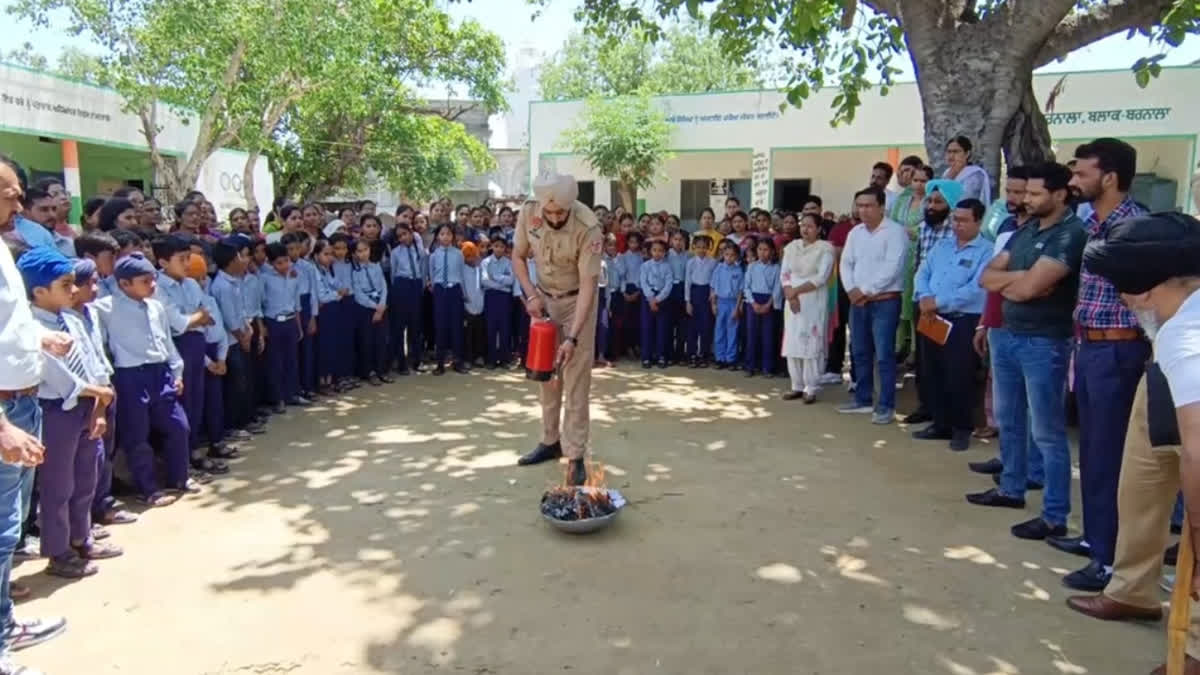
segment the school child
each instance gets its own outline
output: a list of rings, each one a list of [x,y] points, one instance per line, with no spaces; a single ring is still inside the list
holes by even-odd
[[[259,271],[262,288],[262,311],[267,332],[266,347],[267,400],[277,415],[286,412],[286,405],[307,406],[312,402],[299,394],[299,369],[297,344],[300,340],[302,328],[300,324],[300,282],[292,267],[286,246],[277,242],[266,246],[265,254],[267,265]]]
[[[691,368],[707,367],[713,336],[714,318],[710,302],[712,274],[718,263],[709,253],[712,240],[706,235],[700,234],[695,237],[693,244],[694,256],[687,261],[685,273],[686,322],[687,326],[684,353]]]
[[[207,457],[193,458],[193,468],[212,474],[222,474],[230,472],[224,460],[236,457],[240,454],[236,446],[224,442],[231,437],[243,440],[249,437],[250,433],[240,430],[232,433],[225,423],[224,398],[224,378],[228,372],[227,361],[231,340],[225,329],[223,317],[214,298],[206,292],[202,295],[202,306],[214,320],[203,329],[205,344],[204,375],[205,381],[202,417],[191,424],[193,428],[200,427],[208,444]],[[188,276],[204,290],[209,283],[206,258],[193,252],[188,265]]]
[[[156,239],[153,243],[155,257],[160,268],[156,281],[155,297],[164,307],[176,347],[184,362],[182,402],[189,421],[190,431],[189,442],[193,452],[193,469],[209,471],[207,467],[198,466],[203,461],[195,454],[200,446],[199,440],[205,396],[205,347],[204,328],[214,320],[203,306],[204,293],[197,283],[187,276],[189,261],[192,255],[189,241],[181,236],[170,235]]]
[[[220,313],[221,322],[231,344],[225,358],[225,372],[221,382],[225,424],[231,428],[253,434],[265,433],[265,426],[256,420],[249,378],[251,361],[256,358],[253,341],[254,329],[243,298],[248,260],[243,250],[237,247],[244,245],[244,238],[235,235],[213,246],[212,257],[218,271],[209,285],[208,292],[215,302]]]
[[[669,340],[670,353],[667,358],[672,363],[682,363],[684,359],[684,352],[687,335],[685,280],[688,257],[688,232],[677,229],[670,233],[670,245],[666,259],[672,270],[672,288],[668,303],[669,319]]]
[[[431,253],[429,268],[433,291],[434,324],[437,348],[437,366],[433,374],[440,375],[445,374],[445,362],[448,352],[452,351],[454,371],[461,373],[469,372],[463,357],[463,323],[464,301],[463,297],[464,263],[462,252],[453,245],[455,229],[447,223],[439,226],[436,233],[438,247]]]
[[[465,320],[465,347],[466,361],[472,365],[483,366],[486,350],[486,327],[483,313],[485,303],[482,282],[482,271],[477,247],[469,242],[464,242],[460,248],[465,262],[463,287]]]
[[[728,242],[723,245],[722,262],[714,268],[710,281],[710,307],[715,318],[714,355],[716,369],[733,368],[738,359],[738,326],[742,313],[744,282],[744,271],[740,264],[740,252],[737,244]]]
[[[596,346],[594,358],[594,367],[612,367],[609,353],[610,336],[613,329],[614,307],[614,298],[621,298],[618,289],[623,287],[618,266],[616,262],[616,237],[610,233],[605,235],[604,250],[601,260],[601,271],[597,299],[597,309]]]
[[[93,541],[91,534],[91,509],[103,448],[102,438],[106,430],[106,408],[113,399],[112,389],[100,383],[97,374],[104,369],[93,352],[82,344],[90,340],[87,330],[79,319],[69,312],[75,287],[75,265],[55,248],[37,247],[23,254],[17,262],[30,298],[34,317],[48,330],[67,332],[75,342],[66,356],[61,358],[46,355],[42,381],[37,392],[43,416],[44,463],[38,468],[41,554],[49,559],[47,573],[65,578],[80,578],[96,573],[96,567],[88,561],[121,555],[121,549]]]
[[[632,349],[636,352],[640,334],[638,330],[642,300],[639,286],[641,277],[640,270],[644,260],[642,249],[643,237],[639,232],[630,232],[626,238],[627,250],[618,256],[618,262],[621,268],[620,274],[624,284],[623,298],[626,309],[623,318],[623,352]]]
[[[762,238],[757,243],[757,260],[748,266],[746,274],[744,300],[751,306],[747,316],[746,345],[744,364],[747,377],[754,377],[756,367],[761,369],[762,376],[773,375],[777,357],[776,336],[776,317],[774,311],[782,306],[782,296],[779,266],[774,260],[774,246],[770,238]]]
[[[118,260],[136,251],[141,251],[143,238],[134,231],[117,229],[107,233],[98,232],[86,233],[82,236],[86,237],[82,254],[77,247],[77,255],[90,257],[96,261],[99,277],[98,297],[105,297],[114,293],[117,289],[117,280],[112,276],[111,265],[102,265],[100,258],[105,257],[101,252],[108,244],[100,245],[100,239],[92,239],[92,235],[104,235],[111,239],[117,248],[111,259],[113,264]]]
[[[353,253],[354,241],[348,234],[339,233],[332,236],[329,240],[333,256],[332,269],[335,285],[341,296],[338,308],[344,329],[340,337],[343,346],[335,363],[335,380],[342,391],[355,389],[362,385],[356,378],[356,352],[358,340],[356,319],[357,315],[357,305],[352,293]]]
[[[72,307],[67,311],[79,319],[87,332],[87,339],[81,339],[78,344],[90,354],[83,362],[93,367],[89,372],[101,386],[112,387],[113,368],[106,352],[104,337],[94,311],[89,305],[98,297],[99,281],[97,266],[92,258],[81,256],[74,263],[76,291],[72,298]],[[96,486],[91,508],[93,526],[133,523],[137,520],[136,514],[117,508],[112,493],[113,471],[113,458],[116,450],[115,433],[116,429],[115,406],[111,403],[105,408],[106,430],[102,440],[102,454],[99,460]]]
[[[498,214],[498,222],[501,230],[500,234],[504,239],[507,245],[511,248],[515,234],[515,218],[516,214],[512,208],[508,206],[502,206]]]
[[[316,371],[318,392],[325,394],[339,393],[345,390],[337,379],[339,359],[342,351],[353,348],[346,341],[347,333],[341,300],[350,290],[339,288],[333,270],[333,246],[326,240],[317,240],[313,245],[310,257],[317,272],[317,289],[316,296],[320,307],[318,317],[318,328],[316,336]]]
[[[523,293],[519,282],[514,277],[512,293],[513,297],[514,325],[514,359],[524,368],[527,351],[530,326],[530,318],[525,308]],[[538,283],[536,260],[531,256],[526,261],[531,283],[536,287]]]
[[[99,231],[83,232],[74,239],[75,257],[92,261],[96,276],[98,274],[97,283],[111,278],[113,266],[121,250],[116,240],[107,233]]]
[[[311,399],[316,387],[316,338],[318,329],[319,301],[317,297],[318,273],[315,265],[306,256],[311,237],[303,231],[285,233],[279,241],[287,248],[300,288],[300,323],[302,333],[298,348],[300,395]]]
[[[165,465],[166,489],[193,493],[199,490],[198,484],[189,478],[189,427],[187,415],[177,397],[183,385],[184,363],[171,338],[171,327],[166,310],[154,296],[156,270],[141,253],[131,253],[113,266],[118,288],[113,295],[99,299],[92,304],[106,337],[106,342],[113,359],[118,446],[125,454],[139,499],[147,506],[160,507],[175,502],[176,496],[159,489],[155,468],[155,453],[148,440],[152,429],[160,434],[163,441],[161,452]]]
[[[269,405],[267,367],[268,356],[266,352],[268,333],[267,321],[263,313],[263,302],[264,292],[263,275],[268,266],[266,249],[267,245],[264,240],[257,239],[249,243],[249,250],[251,263],[244,279],[244,298],[254,326],[253,355],[250,372],[251,394],[258,418],[263,421],[275,410]]]
[[[643,297],[641,313],[641,355],[643,368],[649,368],[656,363],[660,369],[668,366],[670,319],[670,298],[673,278],[670,264],[666,261],[667,243],[658,238],[650,243],[651,259],[646,261],[640,268],[640,287]]]
[[[488,369],[507,366],[511,354],[512,330],[512,298],[511,289],[515,281],[511,261],[508,257],[508,243],[502,234],[491,239],[491,254],[481,263],[482,277],[482,285],[484,289],[484,310],[486,326],[486,356]]]
[[[386,332],[387,287],[381,265],[371,261],[371,244],[362,238],[355,242],[351,271],[351,289],[354,302],[354,317],[359,378],[374,386],[394,381],[387,373]]]
[[[402,223],[398,223],[395,230],[397,242],[390,256],[390,270],[392,285],[389,296],[390,300],[391,341],[392,355],[397,364],[397,374],[408,375],[413,371],[420,372],[423,345],[421,312],[425,285],[427,259],[410,227]]]

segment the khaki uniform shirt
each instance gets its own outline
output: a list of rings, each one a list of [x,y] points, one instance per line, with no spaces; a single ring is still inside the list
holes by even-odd
[[[583,278],[598,279],[601,271],[603,240],[601,229],[592,211],[578,201],[572,204],[566,225],[556,230],[544,221],[535,200],[524,204],[519,212],[514,239],[514,252],[534,259],[537,265],[538,285],[545,293],[556,297],[579,289]]]

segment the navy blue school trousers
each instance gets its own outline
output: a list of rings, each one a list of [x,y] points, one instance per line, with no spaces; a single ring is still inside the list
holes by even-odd
[[[355,312],[354,319],[356,327],[357,345],[356,344],[358,376],[365,378],[374,373],[380,375],[387,374],[387,345],[386,341],[388,326],[386,314],[379,322],[373,320],[376,310],[354,302],[353,307]]]
[[[689,357],[706,359],[712,350],[714,320],[710,298],[710,285],[693,284],[690,289],[690,296],[689,301],[692,307],[692,314],[687,319],[687,337],[684,354]],[[686,305],[683,310],[686,314]]]
[[[299,369],[297,344],[300,336],[296,315],[294,314],[280,320],[278,316],[264,318],[267,330],[266,361],[267,401],[272,404],[285,403],[295,398],[299,392]]]
[[[670,321],[669,326],[669,353],[663,356],[673,360],[683,359],[687,337],[686,304],[683,281],[673,283],[671,294],[668,300]]]
[[[465,310],[462,289],[459,285],[447,286],[436,283],[433,287],[433,297],[434,325],[437,350],[437,359],[439,364],[444,364],[448,353],[452,354],[455,363],[463,363],[464,315]]]
[[[422,310],[424,295],[424,284],[422,280],[399,277],[394,277],[389,298],[389,309],[391,329],[391,356],[401,369],[415,368],[420,365],[423,352],[423,323]]]
[[[166,489],[178,489],[184,487],[188,478],[190,429],[187,416],[175,393],[173,373],[165,362],[134,367],[116,369],[112,379],[116,390],[117,442],[120,449],[126,453],[127,463],[135,488],[142,498],[150,497],[159,491],[155,468],[155,452],[150,443],[151,429],[159,434],[163,442],[161,452],[166,470]]]
[[[484,298],[484,314],[486,326],[486,356],[488,364],[498,364],[508,361],[511,355],[512,329],[512,295],[508,291],[493,289],[485,289]]]
[[[206,367],[204,373],[205,378],[204,411],[202,420],[204,433],[210,446],[218,444],[224,440],[226,432],[225,422],[224,385],[223,381],[226,376],[212,374]],[[216,363],[219,351],[217,343],[206,343],[206,356]],[[230,355],[238,346],[232,345],[229,350]],[[199,420],[192,425],[196,427],[202,426]],[[228,356],[225,364],[228,366]]]
[[[649,300],[643,297],[641,313],[641,358],[643,362],[666,359],[669,351],[670,326],[671,318],[669,298],[659,303],[659,307],[657,312],[652,311]]]
[[[752,305],[746,305],[745,310],[747,318],[744,366],[749,373],[759,368],[764,375],[773,372],[776,360],[775,347],[775,314],[772,307],[765,315],[754,312]],[[772,295],[755,293],[753,297],[755,303],[770,304],[772,300]]]
[[[298,358],[300,367],[299,384],[300,391],[310,393],[316,390],[316,335],[308,335],[308,328],[312,315],[310,294],[303,294],[300,299],[301,305],[300,315],[301,319],[301,338],[298,349]]]
[[[184,385],[182,403],[190,425],[190,445],[194,448],[200,446],[200,430],[202,425],[205,396],[206,372],[205,363],[206,343],[202,332],[188,331],[174,338],[177,350],[184,362],[184,371],[183,375]]]

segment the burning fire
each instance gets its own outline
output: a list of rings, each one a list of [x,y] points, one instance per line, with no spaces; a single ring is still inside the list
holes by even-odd
[[[568,485],[569,465],[561,484],[548,490],[542,499],[542,510],[546,515],[559,520],[582,520],[609,515],[618,509],[613,504],[606,487],[604,466],[601,462],[585,460],[588,468],[588,479],[582,487],[576,487]]]

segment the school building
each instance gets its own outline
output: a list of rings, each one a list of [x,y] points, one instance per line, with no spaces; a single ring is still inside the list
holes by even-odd
[[[848,213],[853,193],[866,185],[872,165],[878,161],[896,162],[910,153],[926,157],[922,114],[916,82],[896,84],[885,97],[876,90],[865,93],[853,123],[831,127],[833,88],[817,92],[800,108],[784,107],[785,96],[776,90],[742,91],[656,97],[656,101],[673,125],[672,158],[665,163],[663,180],[637,195],[638,210],[666,211],[679,214],[684,223],[694,223],[702,207],[723,203],[726,191],[739,197],[743,207],[799,209],[808,194],[822,195],[827,210]],[[1058,158],[1069,159],[1079,142],[1110,135],[1131,142],[1139,152],[1135,197],[1156,209],[1197,210],[1192,198],[1192,176],[1197,167],[1197,143],[1200,132],[1200,66],[1168,67],[1144,89],[1138,87],[1130,70],[1035,75],[1034,86],[1039,103],[1044,105],[1053,89],[1060,89],[1047,119]],[[586,102],[578,100],[558,102],[538,101],[530,103],[530,164],[535,172],[551,170],[574,174],[580,182],[581,200],[612,206],[620,202],[615,183],[597,175],[580,157],[568,153],[563,132],[576,124]]]
[[[16,65],[0,63],[0,151],[22,164],[28,173],[30,185],[44,177],[59,177],[71,194],[76,218],[84,200],[93,196],[106,196],[124,185],[136,186],[149,195],[157,194],[157,184],[139,117],[124,110],[122,97],[115,90]],[[223,215],[229,208],[246,205],[241,181],[246,160],[245,152],[222,149],[212,155],[202,167],[197,184]],[[158,104],[155,113],[160,130],[156,140],[163,155],[184,160],[193,149],[197,132],[195,121],[191,124],[165,104]],[[255,193],[259,202],[268,209],[273,196],[273,184],[265,157],[255,164]]]

